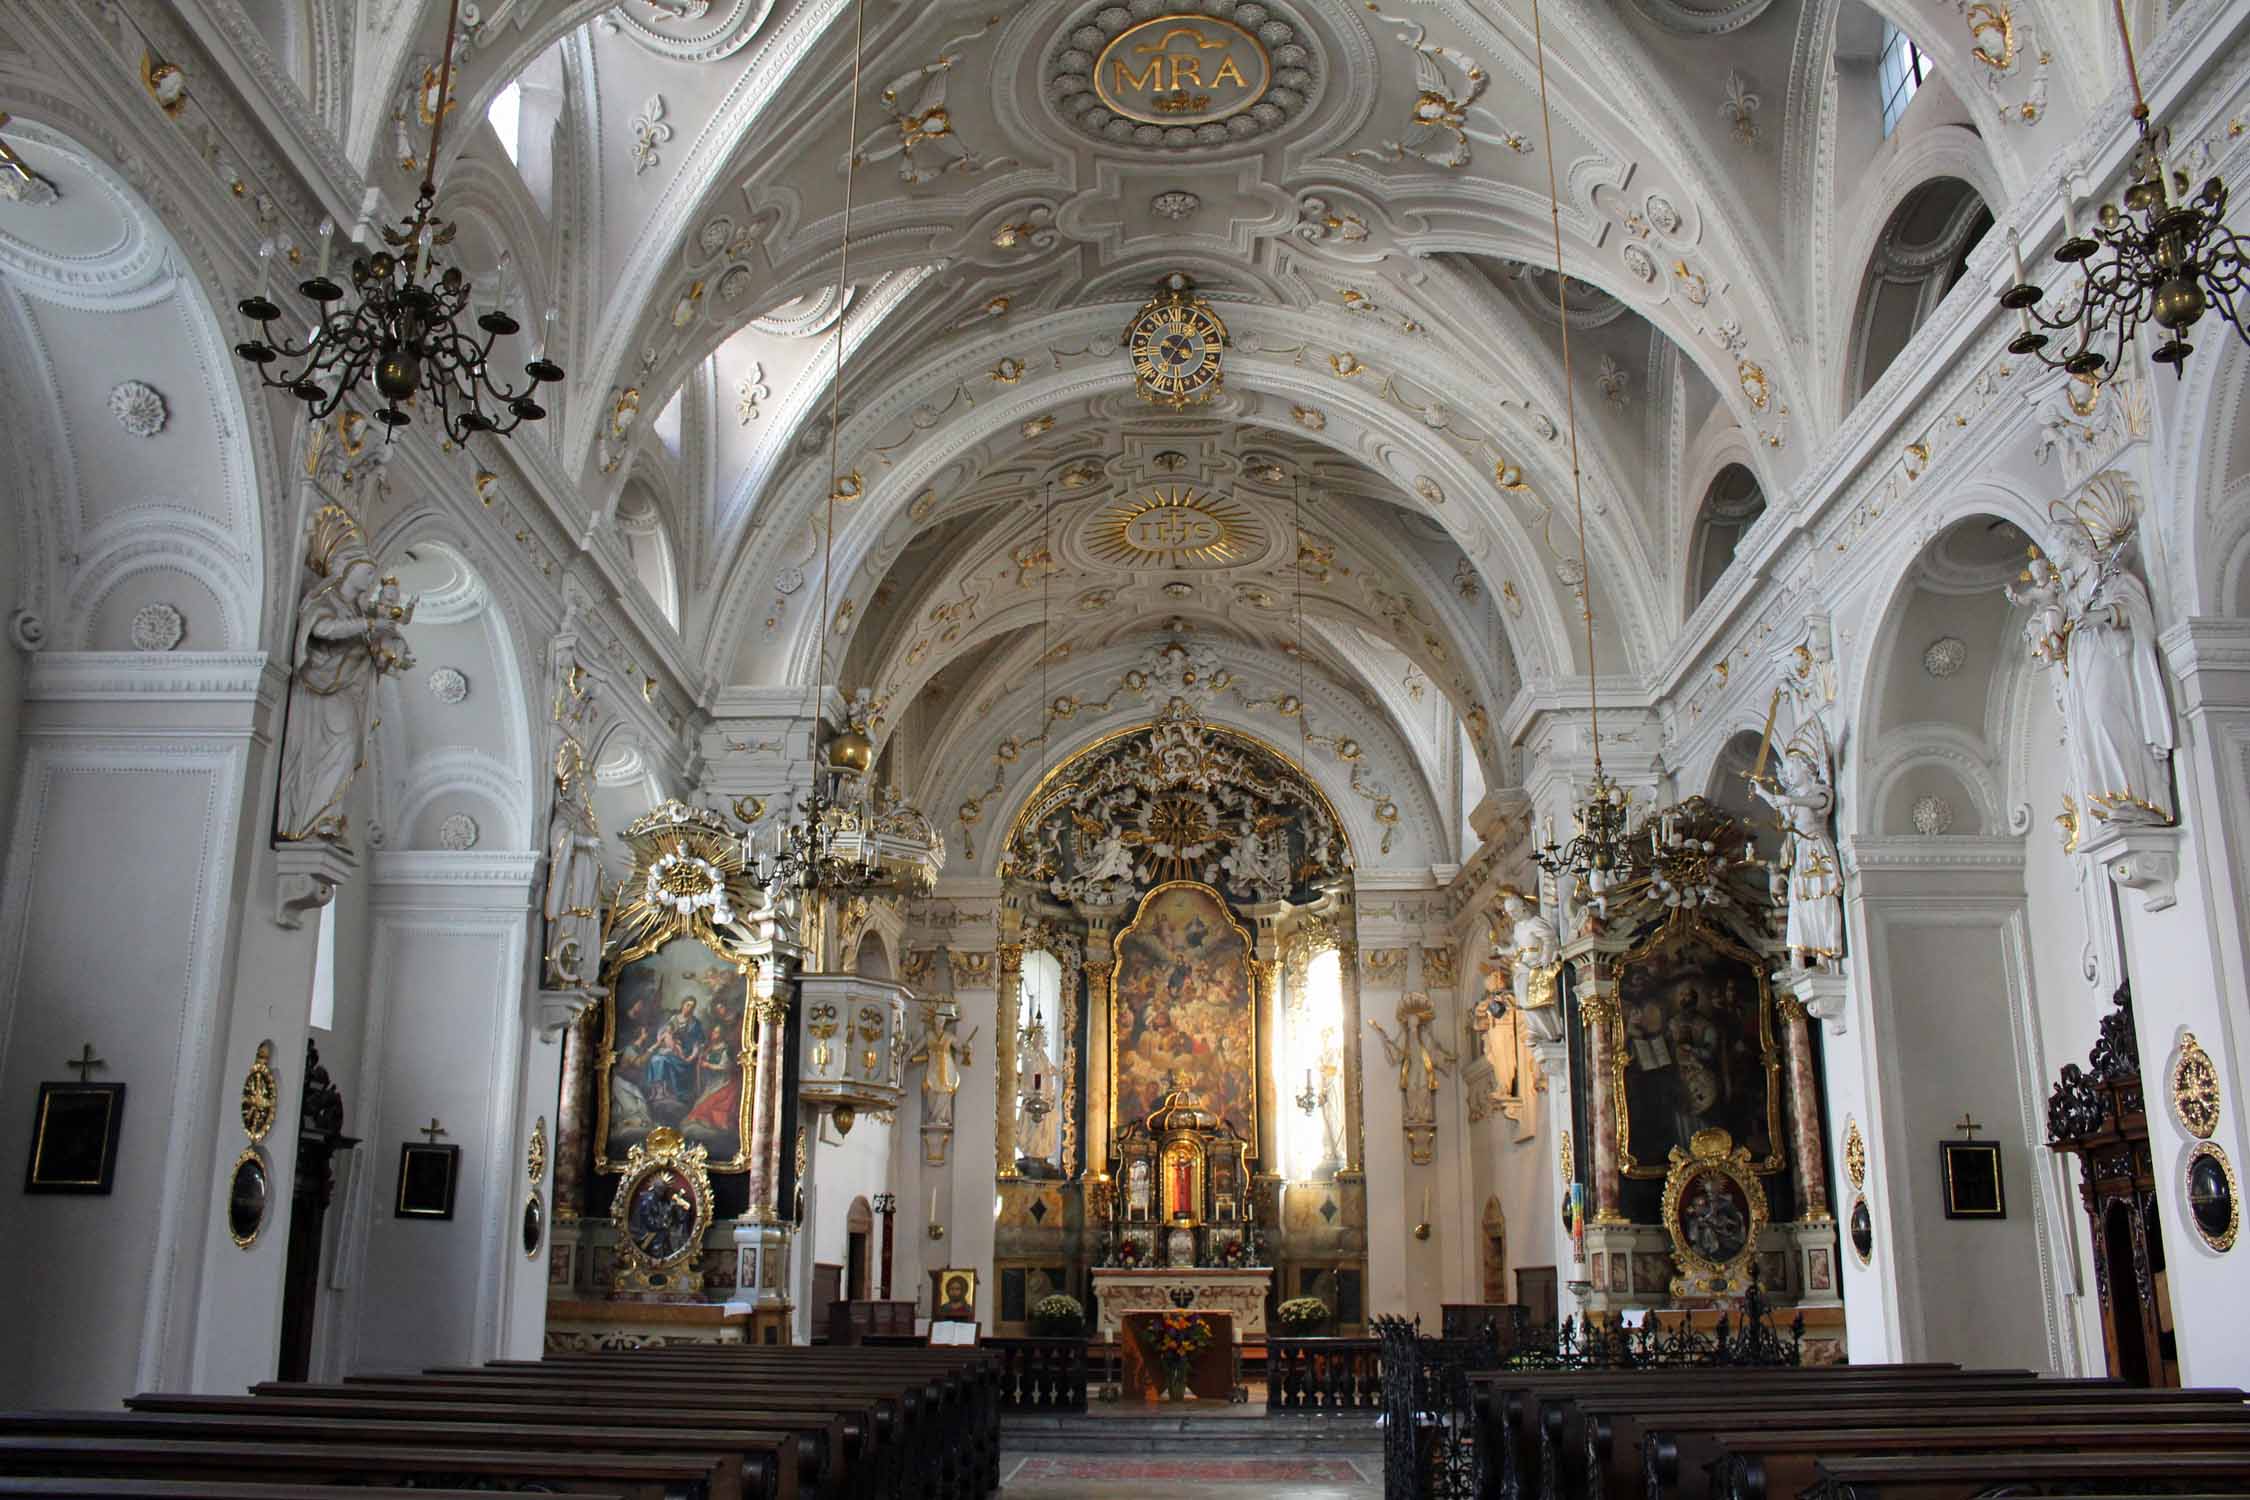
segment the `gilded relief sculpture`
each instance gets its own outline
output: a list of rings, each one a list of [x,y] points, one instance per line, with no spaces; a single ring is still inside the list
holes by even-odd
[[[2072,789],[2067,795],[2079,839],[2089,833],[2086,823],[2155,826],[2174,823],[2169,762],[2176,743],[2155,644],[2156,628],[2151,598],[2133,563],[2139,508],[2138,495],[2123,475],[2107,470],[2095,476],[2071,502],[2050,508],[2062,538],[2059,554],[2051,559],[2033,546],[2027,567],[2007,593],[2010,603],[2029,610],[2023,633],[2034,660],[2047,668],[2066,732]]]
[[[403,596],[396,578],[382,575],[357,523],[341,506],[327,505],[314,514],[305,562],[306,574],[292,650],[292,668],[277,806],[277,832],[282,841],[343,843],[347,837],[346,796],[364,760],[373,721],[378,680],[405,672],[415,664],[403,634],[418,601]]]

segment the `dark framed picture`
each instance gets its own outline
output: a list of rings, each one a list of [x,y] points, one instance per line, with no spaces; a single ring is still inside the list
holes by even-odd
[[[436,1145],[410,1142],[402,1145],[399,1170],[395,1217],[446,1220],[453,1218],[460,1150],[456,1145]]]
[[[47,1082],[39,1085],[32,1144],[25,1184],[25,1193],[110,1194],[121,1135],[121,1115],[126,1086],[122,1083]]]
[[[1940,1142],[1945,1215],[1950,1219],[2002,1219],[2006,1217],[1999,1142],[1964,1140]]]

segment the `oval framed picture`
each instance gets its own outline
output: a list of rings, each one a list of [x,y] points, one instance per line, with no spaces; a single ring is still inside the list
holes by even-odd
[[[2238,1236],[2241,1216],[2240,1189],[2234,1168],[2221,1146],[2204,1140],[2189,1153],[2185,1168],[2185,1188],[2190,1218],[2198,1234],[2212,1250],[2222,1253],[2232,1248]]]
[[[522,1214],[521,1235],[523,1251],[527,1259],[536,1259],[544,1245],[545,1210],[544,1201],[536,1189],[527,1195]]]
[[[1863,1266],[1871,1265],[1873,1242],[1871,1215],[1866,1198],[1862,1195],[1856,1198],[1849,1215],[1848,1230],[1850,1241],[1855,1254]]]
[[[230,1173],[227,1203],[227,1221],[230,1237],[239,1248],[250,1249],[259,1238],[270,1206],[271,1194],[271,1172],[257,1147],[247,1147],[237,1156]]]

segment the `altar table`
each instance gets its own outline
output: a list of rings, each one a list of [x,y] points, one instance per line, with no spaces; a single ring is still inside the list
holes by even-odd
[[[1273,1281],[1270,1267],[1229,1268],[1150,1269],[1096,1268],[1091,1273],[1099,1312],[1098,1337],[1109,1342],[1119,1339],[1122,1316],[1133,1312],[1175,1310],[1185,1296],[1188,1310],[1227,1313],[1239,1340],[1262,1340],[1267,1336],[1266,1305]]]
[[[1121,1398],[1130,1401],[1160,1401],[1163,1392],[1164,1367],[1156,1351],[1158,1324],[1166,1312],[1128,1312],[1123,1318]],[[1192,1314],[1213,1327],[1213,1339],[1189,1364],[1187,1390],[1196,1398],[1219,1402],[1233,1401],[1236,1389],[1236,1366],[1232,1319],[1226,1312],[1196,1312]]]

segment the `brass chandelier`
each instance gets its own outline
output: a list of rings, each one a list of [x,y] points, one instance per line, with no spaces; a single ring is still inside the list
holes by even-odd
[[[2214,174],[2192,193],[2189,175],[2164,163],[2170,131],[2153,124],[2142,90],[2122,0],[2112,0],[2134,101],[2131,113],[2140,134],[2120,206],[2103,202],[2090,235],[2080,233],[2066,180],[2063,196],[2067,236],[2053,253],[2056,260],[2082,270],[2077,305],[2053,317],[2039,309],[2044,289],[2024,278],[2019,254],[2017,283],[2001,295],[2002,306],[2019,314],[2023,326],[2008,350],[2093,381],[2119,365],[2124,346],[2150,320],[2167,335],[2149,357],[2184,376],[2184,361],[2194,348],[2185,335],[2213,308],[2249,342],[2235,303],[2250,277],[2242,239],[2223,226],[2229,195],[2224,181]],[[2066,338],[2064,353],[2048,353],[2052,334]]]
[[[257,367],[264,385],[297,396],[316,420],[327,416],[370,375],[383,404],[372,415],[393,430],[412,423],[406,407],[426,397],[449,437],[458,444],[477,434],[504,436],[547,413],[536,397],[540,384],[561,382],[565,372],[541,351],[523,367],[528,380],[520,388],[495,381],[488,360],[498,340],[520,332],[518,322],[498,306],[475,316],[473,329],[463,322],[473,310],[471,286],[458,266],[439,267],[431,252],[452,242],[456,226],[436,220],[434,178],[445,116],[452,106],[450,86],[461,4],[452,0],[424,178],[411,216],[381,232],[389,248],[353,258],[349,272],[358,305],[338,308],[347,292],[328,275],[334,224],[323,221],[320,269],[296,289],[321,311],[302,345],[272,327],[284,312],[268,295],[271,255],[261,254],[260,289],[237,305],[244,316],[259,324],[259,334],[235,346],[238,356]]]

